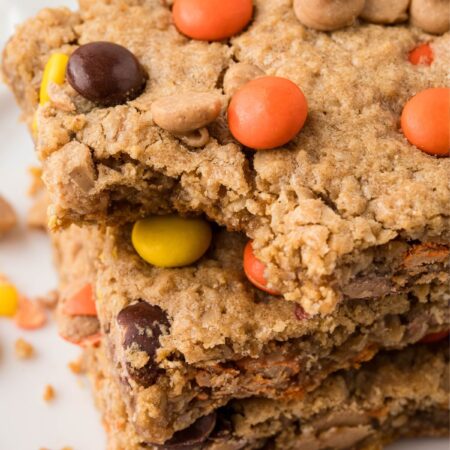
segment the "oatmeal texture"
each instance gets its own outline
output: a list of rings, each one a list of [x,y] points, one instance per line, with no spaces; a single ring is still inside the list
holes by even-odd
[[[79,221],[122,222],[175,210],[181,213],[202,213],[231,230],[240,230],[254,240],[255,254],[267,264],[266,275],[270,287],[282,292],[286,299],[298,301],[309,314],[330,313],[345,295],[345,285],[364,274],[392,241],[449,244],[450,159],[428,156],[407,142],[399,127],[399,118],[405,101],[427,87],[446,86],[450,54],[450,34],[429,35],[409,24],[386,26],[356,21],[354,25],[329,33],[307,29],[297,20],[290,0],[256,0],[254,19],[246,30],[228,42],[208,43],[185,39],[172,24],[169,6],[156,0],[80,1],[80,11],[46,10],[18,29],[4,51],[3,72],[23,108],[29,124],[37,104],[37,92],[45,62],[53,51],[71,53],[81,44],[101,40],[117,42],[134,52],[150,77],[143,93],[134,100],[111,108],[101,108],[77,95],[67,83],[59,87],[60,95],[38,110],[37,148],[44,165],[44,178],[51,196],[50,221],[52,228]],[[204,133],[196,140],[207,145],[194,148],[184,140],[157,126],[152,119],[152,104],[163,97],[190,92],[223,95],[222,81],[227,69],[236,62],[252,65],[266,74],[286,77],[299,85],[308,99],[309,111],[307,122],[297,137],[283,148],[256,152],[242,148],[227,132],[225,113],[208,126],[210,138]],[[430,42],[435,57],[432,66],[414,66],[407,59],[408,52],[422,42]]]
[[[368,300],[358,299],[342,303],[332,315],[309,317],[298,304],[281,300],[253,288],[243,273],[241,257],[245,241],[243,236],[221,230],[215,232],[212,247],[204,257],[193,266],[176,269],[161,269],[150,266],[137,255],[130,244],[130,227],[102,229],[94,226],[80,228],[72,226],[54,235],[57,259],[61,275],[61,293],[58,311],[60,332],[73,341],[97,332],[99,328],[89,329],[94,324],[101,329],[112,372],[119,382],[128,413],[142,438],[151,442],[162,443],[176,432],[192,425],[196,420],[235,399],[257,396],[275,399],[296,399],[313,389],[330,373],[340,369],[354,367],[372,358],[380,349],[399,349],[418,341],[430,333],[447,330],[450,324],[449,307],[450,294],[446,282],[437,282],[411,286],[407,292]],[[76,316],[68,317],[64,313],[65,292],[88,281],[94,284],[98,317]]]
[[[85,339],[97,334],[101,328],[97,317],[91,316],[68,315],[64,313],[64,306],[67,299],[83,286],[94,281],[94,262],[83,250],[83,240],[90,237],[88,231],[84,231],[79,230],[79,236],[74,238],[78,230],[72,230],[73,236],[69,239],[70,236],[61,235],[53,239],[58,239],[59,245],[54,245],[54,258],[59,267],[65,267],[68,269],[59,271],[61,289],[59,291],[58,301],[56,306],[58,327],[59,334],[65,339],[73,343],[81,343]]]
[[[448,355],[445,348],[419,348],[381,354],[374,361],[364,364],[361,368],[329,376],[319,388],[300,399],[285,401],[253,399],[235,401],[216,411],[216,424],[212,432],[205,436],[201,449],[218,450],[260,449],[291,450],[301,448],[319,450],[327,448],[380,449],[395,439],[407,437],[448,436]],[[108,437],[108,450],[136,450],[140,449],[177,448],[169,446],[155,446],[142,440],[135,428],[124,404],[121,387],[110,370],[111,366],[103,348],[89,350],[84,354],[97,405],[102,413],[103,421]]]

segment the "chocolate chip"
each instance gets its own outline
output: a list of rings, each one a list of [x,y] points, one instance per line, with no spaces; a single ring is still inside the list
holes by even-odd
[[[70,57],[67,68],[67,79],[70,84],[79,94],[88,99],[103,106],[114,106],[135,98],[143,91],[147,76],[136,57],[127,49],[119,45],[109,42],[94,42],[79,47]]]
[[[129,376],[142,386],[148,387],[155,383],[159,370],[155,360],[156,351],[160,346],[159,338],[163,333],[167,332],[170,326],[166,313],[159,307],[148,303],[144,301],[139,302],[128,306],[121,311],[118,315],[117,320],[122,329],[123,333],[122,345],[127,349],[131,348],[138,351],[145,352],[148,356],[148,361],[143,367],[135,368],[127,361],[127,367]]]
[[[158,449],[165,450],[192,450],[197,448],[206,441],[206,440],[212,432],[216,424],[217,414],[214,412],[206,416],[199,418],[196,422],[186,429],[176,432],[172,438],[163,445],[155,445]]]

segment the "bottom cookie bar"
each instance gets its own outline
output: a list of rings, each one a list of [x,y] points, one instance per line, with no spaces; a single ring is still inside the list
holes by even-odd
[[[129,227],[104,229],[71,227],[54,237],[61,282],[61,294],[58,309],[59,331],[67,340],[83,345],[93,343],[103,335],[113,378],[119,383],[128,415],[142,441],[163,445],[177,433],[236,399],[262,397],[279,401],[292,401],[303,398],[305,392],[313,390],[332,372],[357,366],[383,350],[397,350],[450,330],[449,287],[445,282],[419,285],[407,292],[392,296],[346,302],[331,316],[309,318],[293,304],[255,289],[246,280],[241,262],[245,241],[240,235],[216,229],[211,247],[205,256],[192,265],[180,268],[157,268],[142,260],[131,245]]]
[[[188,429],[177,432],[171,440],[162,445],[143,442],[128,416],[122,397],[122,387],[110,373],[112,366],[102,346],[87,349],[85,355],[87,369],[93,384],[97,404],[101,411],[104,425],[108,435],[108,450],[140,450],[145,449],[190,450],[198,449],[219,450],[259,449],[270,450],[380,449],[393,440],[404,437],[445,436],[449,431],[449,357],[447,343],[414,346],[402,351],[382,353],[359,369],[338,372],[330,376],[315,390],[305,395],[302,399],[283,401],[255,398],[234,401],[210,414],[199,419]]]

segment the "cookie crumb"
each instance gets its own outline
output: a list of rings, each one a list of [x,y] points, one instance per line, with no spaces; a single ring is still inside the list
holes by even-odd
[[[55,390],[52,385],[46,385],[44,389],[43,398],[45,402],[49,402],[53,401],[56,395]]]
[[[16,340],[15,345],[15,350],[16,356],[20,359],[29,359],[34,356],[34,347],[28,342],[22,338],[20,338]]]
[[[49,202],[47,194],[44,190],[42,192],[35,195],[33,202],[27,214],[27,224],[29,228],[36,229],[40,229],[47,230],[47,209]]]
[[[85,371],[81,358],[77,359],[68,363],[68,367],[73,374],[78,375],[83,374]]]
[[[39,167],[35,166],[31,166],[27,169],[31,177],[31,182],[28,191],[28,195],[32,197],[44,189],[44,184],[41,177],[42,177],[42,169]]]
[[[65,447],[60,450],[73,450],[73,448],[71,447],[65,446],[67,447]]]
[[[33,202],[27,214],[27,226],[33,229],[47,229],[47,216],[48,198],[42,178],[42,169],[39,167],[30,167],[29,172],[31,176],[31,183],[28,191],[28,195],[33,198]]]
[[[17,216],[13,208],[7,200],[0,195],[0,236],[5,234],[17,225]]]
[[[20,328],[28,330],[37,329],[42,328],[47,322],[47,314],[45,309],[40,303],[36,301],[32,301],[22,296],[19,298],[19,302],[18,309],[16,313],[14,318],[16,325]]]
[[[58,297],[58,292],[57,290],[53,290],[49,292],[44,296],[41,296],[36,298],[37,302],[39,303],[47,309],[52,310],[56,308],[58,301],[59,295]]]

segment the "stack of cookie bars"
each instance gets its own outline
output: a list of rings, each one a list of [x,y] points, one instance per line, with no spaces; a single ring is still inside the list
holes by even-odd
[[[450,164],[448,150],[421,148],[399,123],[405,104],[422,91],[440,87],[445,100],[450,54],[449,1],[275,0],[202,1],[120,0],[81,0],[78,13],[63,9],[45,10],[18,28],[3,52],[3,76],[15,94],[34,138],[50,200],[49,219],[60,277],[59,325],[61,336],[84,347],[96,399],[102,413],[110,450],[167,449],[258,449],[303,450],[380,448],[397,437],[447,435],[449,424],[449,361],[447,337],[449,326]],[[256,151],[238,141],[231,125],[229,105],[251,82],[289,80],[299,87],[307,100],[307,119],[285,143]],[[211,35],[208,27],[190,26],[212,5],[217,9]],[[273,125],[260,130],[272,137],[280,123],[276,114]],[[238,28],[222,27],[221,21],[229,21]],[[239,9],[238,19],[228,12]]]

